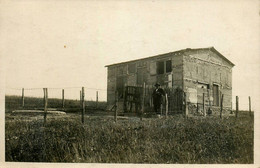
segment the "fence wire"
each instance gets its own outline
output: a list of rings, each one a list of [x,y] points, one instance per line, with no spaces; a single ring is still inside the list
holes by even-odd
[[[50,102],[54,101],[54,100],[51,99],[58,99],[56,100],[56,103],[58,107],[62,105],[61,99],[62,99],[62,91],[64,88],[64,98],[66,102],[67,105],[70,101],[70,105],[74,104],[69,100],[74,100],[78,104],[77,106],[81,105],[80,104],[80,94],[82,87],[77,86],[73,87],[52,87],[48,88],[48,97]],[[85,96],[84,100],[88,102],[94,105],[98,98],[99,103],[100,102],[106,102],[107,100],[107,92],[111,90],[109,90],[102,88],[96,88],[84,87]],[[22,90],[23,88],[6,88],[6,95],[11,96],[16,96],[16,101],[12,101],[8,99],[6,99],[6,104],[10,103],[17,107],[22,104],[22,99],[21,101],[22,94]],[[25,105],[29,106],[28,101],[29,98],[41,98],[43,99],[44,95],[43,88],[24,88],[24,93],[25,101]],[[238,95],[239,99],[239,110],[249,110],[249,98],[250,97],[245,94],[241,95]],[[236,95],[232,95],[232,109],[235,110],[236,108]],[[251,109],[253,112],[254,108],[253,104],[254,100],[254,97],[251,97]],[[43,100],[39,101],[37,104],[42,104]],[[50,105],[53,103],[49,103]],[[88,105],[88,103],[85,104]],[[12,102],[7,102],[10,101]]]
[[[43,109],[44,105],[44,93],[43,88],[6,88],[6,97],[5,102],[6,108],[10,111],[23,108],[28,109]],[[81,110],[82,106],[80,99],[82,87],[66,87],[62,88],[48,88],[48,108],[65,109],[71,112],[76,112]],[[93,109],[92,108],[106,110],[106,104],[107,90],[98,88],[90,88],[84,87],[84,98],[86,107]],[[64,91],[64,105],[62,100],[63,96],[63,89]],[[24,95],[24,100],[22,99],[22,95]]]
[[[66,87],[62,88],[48,88],[48,98],[54,98],[61,99],[62,97],[62,91],[64,88],[64,95],[65,99],[78,100],[80,100],[80,94],[82,87]],[[98,95],[98,100],[101,101],[106,101],[107,95],[107,89],[93,88],[84,87],[85,96],[85,100],[88,101],[96,101]],[[44,96],[43,88],[24,88],[24,96],[26,97],[30,97],[43,98]],[[6,95],[22,96],[22,88],[6,88]]]

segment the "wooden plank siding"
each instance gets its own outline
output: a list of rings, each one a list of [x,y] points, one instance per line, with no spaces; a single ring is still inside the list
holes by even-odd
[[[187,103],[195,106],[203,104],[203,92],[205,95],[205,105],[207,108],[211,107],[219,107],[220,103],[220,95],[224,93],[223,107],[231,108],[232,92],[232,67],[235,65],[229,61],[213,48],[204,48],[200,49],[187,49],[146,58],[143,59],[120,63],[107,66],[108,70],[107,77],[107,97],[108,107],[113,105],[115,98],[115,90],[123,90],[121,86],[142,86],[145,81],[147,88],[146,99],[144,104],[147,106],[152,107],[151,95],[155,83],[160,83],[163,88],[168,91],[169,99],[169,106],[173,105],[172,100],[173,102],[174,93],[177,88],[183,90],[187,96]],[[218,87],[219,93],[213,92],[213,86]],[[174,107],[169,107],[169,115],[172,108]],[[157,68],[160,63],[160,69]],[[171,68],[169,63],[171,60]],[[204,85],[204,88],[199,87]]]

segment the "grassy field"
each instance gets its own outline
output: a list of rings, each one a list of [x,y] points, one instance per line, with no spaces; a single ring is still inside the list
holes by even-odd
[[[96,112],[96,115],[90,114],[86,115],[84,126],[80,122],[80,115],[71,113],[63,116],[49,116],[45,128],[43,125],[43,116],[34,116],[6,113],[5,139],[6,151],[5,150],[6,161],[39,162],[71,162],[104,163],[248,163],[253,163],[253,142],[254,120],[245,112],[239,113],[239,118],[231,117],[220,119],[214,116],[203,118],[204,117],[186,119],[181,116],[171,116],[167,119],[161,118],[145,118],[141,122],[139,118],[131,117],[119,117],[117,123],[113,122],[113,117],[108,115],[102,115],[106,112]]]

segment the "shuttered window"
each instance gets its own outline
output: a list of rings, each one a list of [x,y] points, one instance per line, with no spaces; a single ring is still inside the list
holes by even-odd
[[[167,60],[169,61],[166,61],[166,73],[173,71],[172,70],[172,64],[171,60]]]
[[[168,73],[172,72],[172,61],[170,60],[165,61],[165,60],[163,61],[151,62],[150,65],[150,73],[151,75],[160,74]]]
[[[157,64],[157,74],[163,74],[164,72],[164,61],[158,61]]]

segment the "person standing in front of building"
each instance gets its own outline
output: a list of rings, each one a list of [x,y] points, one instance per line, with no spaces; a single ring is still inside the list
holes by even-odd
[[[165,96],[165,92],[164,91],[160,86],[161,85],[157,83],[153,86],[155,86],[155,88],[153,92],[153,101],[154,109],[156,114],[160,114],[161,112],[161,108],[163,101],[163,97]]]

